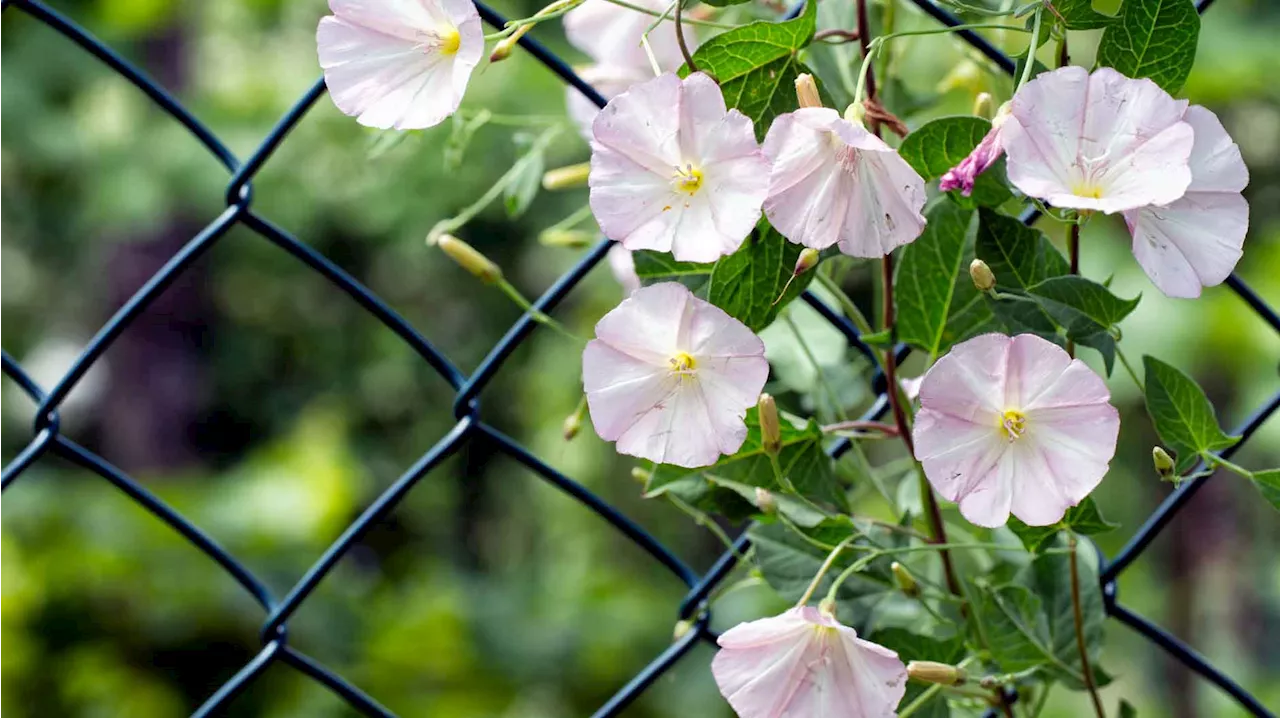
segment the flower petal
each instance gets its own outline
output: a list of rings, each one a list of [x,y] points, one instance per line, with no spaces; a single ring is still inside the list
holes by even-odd
[[[356,117],[361,124],[379,128],[416,129],[434,126],[456,111],[484,45],[478,13],[471,3],[453,0],[418,2],[372,3],[361,0],[335,0],[330,4],[336,15],[322,18],[317,29],[317,50],[331,96],[341,111]],[[453,53],[441,50],[441,33],[458,32],[457,46]]]
[[[1195,140],[1190,160],[1193,178],[1187,193],[1181,199],[1162,207],[1146,207],[1124,213],[1133,238],[1134,255],[1154,284],[1167,296],[1185,298],[1199,297],[1202,286],[1213,286],[1225,280],[1240,259],[1249,221],[1249,205],[1240,193],[1248,183],[1248,172],[1236,145],[1213,113],[1203,107],[1190,106],[1184,119],[1195,129]]]
[[[1242,246],[1248,230],[1249,205],[1240,193],[1188,192],[1182,199],[1163,207],[1148,207],[1126,213],[1125,217],[1133,236],[1132,249],[1137,260],[1153,283],[1168,297],[1193,298],[1200,295],[1202,286],[1213,286],[1221,283],[1230,275],[1243,253]]]
[[[1007,408],[1004,404],[1007,360],[1012,340],[1005,335],[990,333],[975,337],[955,346],[926,372],[921,385],[920,400],[925,408],[978,424],[997,427],[1000,413]]]
[[[804,718],[808,716],[848,716],[852,718],[890,718],[905,692],[906,669],[895,652],[858,638],[856,632],[809,606],[791,609],[781,615],[737,625],[719,637],[720,649],[712,663],[712,672],[722,693],[741,718]]]
[[[631,249],[670,250],[679,261],[710,262],[735,251],[756,224],[767,190],[768,162],[758,148],[750,120],[737,111],[726,111],[720,88],[704,74],[696,73],[682,81],[671,73],[635,86],[609,102],[593,123],[590,206],[604,234]],[[691,190],[677,184],[681,175],[699,178]]]
[[[794,243],[821,249],[839,241],[843,253],[863,257],[878,257],[916,238],[923,229],[924,181],[894,150],[860,126],[844,120],[830,108],[804,108],[777,118],[766,136],[764,151],[773,164],[765,213],[777,230]]]
[[[1056,206],[1111,213],[1155,203],[1172,202],[1185,192],[1191,179],[1188,163],[1193,132],[1182,119],[1186,104],[1175,100],[1148,79],[1132,80],[1106,67],[1090,75],[1081,67],[1069,66],[1041,75],[1020,89],[1011,104],[1012,115],[1002,128],[1010,181],[1024,193],[1047,201]]]

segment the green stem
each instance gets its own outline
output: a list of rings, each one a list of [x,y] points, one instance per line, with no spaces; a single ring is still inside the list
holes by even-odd
[[[1046,705],[1049,693],[1054,684],[1052,682],[1046,681],[1043,685],[1041,693],[1031,713],[1031,718],[1038,718]]]
[[[1118,344],[1116,347],[1116,354],[1129,376],[1141,392],[1145,392],[1145,387]]]
[[[428,233],[427,242],[432,245],[442,235],[454,232],[472,219],[491,203],[519,176],[527,169],[528,165],[546,149],[561,131],[562,126],[557,125],[544,130],[534,141],[526,154],[519,159],[478,199],[455,216],[437,222]]]
[[[662,17],[664,13],[640,5],[634,4],[625,0],[605,0],[609,3],[654,17]],[[687,19],[687,18],[682,21],[688,24],[723,29],[737,29],[737,25],[728,24],[705,20]]]
[[[845,547],[854,539],[854,536],[850,536],[840,543],[831,551],[806,590],[799,600],[796,605],[797,608],[805,606],[816,590],[822,579],[829,570]]]
[[[1201,456],[1208,464],[1222,467],[1251,480],[1254,480],[1254,473],[1218,455],[1207,452],[1202,452]]]
[[[789,493],[799,497],[800,494],[789,478],[783,472],[777,456],[771,453],[767,453],[775,478],[779,486]]]
[[[814,369],[817,380],[832,407],[834,414],[842,421],[848,421],[848,416],[839,400],[838,396],[827,382],[825,373],[789,312],[784,312],[782,317],[795,336],[797,344]]]
[[[554,319],[536,308],[512,285],[504,278],[499,278],[495,285],[535,321],[580,344],[586,344],[585,340],[566,328]]]
[[[577,225],[583,221],[593,216],[589,205],[584,205],[574,212],[550,227],[544,230],[543,233],[555,232],[569,229]]]
[[[530,17],[509,21],[502,30],[485,35],[485,41],[500,40],[509,36],[522,26],[535,25],[548,20],[560,17],[582,4],[586,0],[557,0]]]
[[[696,523],[715,535],[717,539],[727,547],[739,561],[745,563],[745,558],[736,548],[733,541],[718,524],[705,513],[696,508],[669,492],[663,492],[665,496],[680,510],[691,517]]]
[[[864,315],[847,295],[835,280],[820,270],[816,277],[819,283],[828,291],[834,295],[843,310],[861,334],[870,334],[875,333]]]
[[[1035,63],[1035,54],[1038,47],[1038,41],[1041,28],[1043,6],[1036,8],[1033,23],[1032,35],[1023,72],[1015,89],[1015,92],[1030,80],[1033,67]]]

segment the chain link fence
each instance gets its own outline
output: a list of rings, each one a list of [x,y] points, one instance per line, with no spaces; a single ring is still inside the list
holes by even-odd
[[[325,91],[323,79],[317,80],[282,117],[245,161],[235,156],[216,135],[162,87],[71,20],[37,0],[5,0],[3,10],[22,12],[50,27],[129,81],[189,132],[223,165],[230,176],[225,193],[226,208],[177,252],[103,325],[64,375],[51,387],[39,387],[9,353],[3,352],[3,372],[37,403],[31,442],[4,468],[0,485],[5,490],[37,461],[50,454],[97,474],[173,529],[232,576],[264,610],[260,651],[192,714],[195,718],[218,714],[271,664],[279,661],[322,684],[364,716],[395,716],[370,695],[289,644],[287,622],[359,539],[396,507],[420,480],[467,442],[479,440],[513,458],[611,524],[689,587],[674,616],[693,626],[639,672],[594,713],[595,718],[617,715],[702,640],[715,644],[706,598],[735,567],[749,540],[744,533],[704,574],[696,572],[645,530],[590,491],[483,421],[480,396],[501,366],[538,326],[530,312],[524,313],[470,375],[463,373],[400,315],[340,267],[254,211],[252,180]],[[69,393],[135,319],[188,268],[237,224],[278,246],[336,286],[395,333],[453,388],[456,424],[353,521],[283,597],[275,595],[258,577],[202,530],[118,468],[61,433],[58,409]],[[1228,694],[1251,715],[1274,717],[1274,713],[1186,644],[1119,602],[1117,578],[1138,558],[1178,511],[1184,508],[1210,477],[1188,480],[1171,493],[1114,558],[1102,557],[1100,575],[1106,611]],[[604,257],[611,243],[604,239],[533,303],[537,311],[550,313]],[[536,40],[526,35],[519,44],[556,75],[601,107],[605,99],[565,63]],[[875,361],[875,353],[863,343],[853,325],[810,292],[802,298],[845,335],[851,346]],[[1234,273],[1225,284],[1253,311],[1280,334],[1280,316]],[[1280,407],[1280,392],[1265,402],[1232,431],[1243,438],[1222,454],[1230,456]],[[1008,74],[1014,72],[1015,62],[971,30],[956,34]],[[863,419],[878,419],[889,409],[882,372],[872,378],[877,398]],[[944,25],[957,26],[961,20],[929,0],[911,0],[921,10]],[[477,1],[482,20],[498,29],[507,19]],[[846,438],[828,448],[834,458],[851,446]],[[1021,219],[1033,223],[1038,214],[1030,209]],[[1203,13],[1212,0],[1199,0],[1196,8]],[[908,349],[899,347],[900,360]]]

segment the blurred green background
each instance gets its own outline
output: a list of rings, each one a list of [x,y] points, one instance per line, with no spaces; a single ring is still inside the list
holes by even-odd
[[[63,406],[63,430],[176,506],[282,595],[350,521],[452,425],[449,387],[393,334],[288,254],[242,228],[227,234],[126,331]],[[597,517],[514,462],[474,443],[428,477],[339,564],[290,622],[290,642],[404,716],[579,716],[589,714],[669,643],[683,586]],[[227,173],[194,139],[129,84],[42,24],[11,8],[3,14],[3,346],[48,388],[111,313],[220,209]],[[190,712],[255,654],[262,611],[228,575],[105,481],[51,456],[38,462],[6,494],[3,508],[2,709],[9,716],[175,716]],[[505,297],[478,283],[421,241],[432,224],[469,204],[519,156],[512,126],[481,128],[457,169],[441,163],[450,125],[393,139],[359,126],[322,97],[255,180],[254,208],[356,275],[468,372],[520,313]],[[243,157],[318,76],[313,35],[324,1],[58,0],[56,6],[158,79]],[[1280,705],[1280,520],[1242,480],[1223,474],[1206,487],[1120,582],[1122,602],[1175,632],[1272,706]],[[1280,305],[1280,7],[1260,0],[1221,0],[1205,18],[1196,69],[1184,94],[1219,113],[1251,167],[1252,230],[1238,272],[1273,305]],[[1198,302],[1167,300],[1149,285],[1133,261],[1121,225],[1109,219],[1086,231],[1083,271],[1145,301],[1125,325],[1127,354],[1155,353],[1198,376],[1230,427],[1279,388],[1280,339],[1227,289],[1212,289]],[[629,466],[588,429],[566,445],[559,428],[580,397],[576,346],[543,330],[516,352],[483,395],[483,416],[651,530],[698,570],[719,554],[719,542],[669,505],[641,500]],[[967,111],[979,88],[1007,98],[1008,81],[986,79],[961,46],[938,36],[896,43],[889,104],[915,125],[929,116]],[[497,204],[461,232],[530,297],[543,291],[583,251],[537,245],[536,233],[583,205],[585,190],[542,196],[516,221]],[[1111,623],[1103,665],[1119,678],[1103,695],[1130,698],[1144,716],[1235,716],[1241,712],[1126,629]],[[1152,433],[1133,385],[1119,372],[1110,382],[1124,418],[1120,449],[1098,501],[1122,527],[1099,542],[1113,553],[1170,490],[1148,468]],[[519,52],[510,61],[476,71],[463,108],[511,115],[563,115],[564,90],[551,74]],[[353,712],[325,689],[277,663],[227,710],[237,716],[347,716]],[[702,645],[640,698],[628,716],[729,715],[707,670],[711,649]],[[568,298],[557,316],[583,333],[621,297],[603,265]],[[29,439],[32,403],[7,380],[3,392],[3,459],[10,461]],[[780,608],[767,587],[736,590],[719,604],[718,627]],[[1280,421],[1271,421],[1238,457],[1253,468],[1280,465]],[[565,131],[549,153],[548,166],[584,161],[589,153],[574,131]],[[534,33],[580,63],[553,22]],[[854,372],[839,344],[819,357],[833,371]],[[1048,715],[1072,717],[1083,704],[1062,691]],[[802,405],[794,376],[776,390],[794,411]],[[784,339],[769,339],[776,368],[789,362]],[[849,17],[837,0],[826,0],[825,23]],[[498,9],[523,17],[537,4],[503,2]],[[898,25],[928,23],[903,6]],[[1092,55],[1087,37],[1072,47],[1079,61]]]

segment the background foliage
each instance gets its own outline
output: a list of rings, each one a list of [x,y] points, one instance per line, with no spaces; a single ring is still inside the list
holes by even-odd
[[[219,540],[279,590],[289,585],[355,514],[449,426],[451,393],[394,335],[279,250],[238,230],[218,244],[121,338],[63,411],[67,433],[133,474]],[[519,467],[474,445],[424,482],[390,520],[373,531],[291,621],[291,640],[402,714],[558,716],[588,714],[668,642],[681,586],[602,522]],[[110,312],[219,208],[225,173],[197,144],[135,90],[38,23],[8,11],[3,16],[3,314],[6,348],[43,382],[58,375]],[[170,716],[192,710],[256,650],[259,609],[215,566],[101,480],[55,461],[42,461],[8,493],[3,513],[3,708],[9,715]],[[509,126],[479,128],[456,167],[441,162],[450,127],[394,138],[364,130],[322,99],[255,183],[255,206],[345,267],[387,300],[464,368],[473,367],[519,311],[421,243],[427,228],[464,206],[508,168],[520,152]],[[84,0],[54,4],[158,78],[243,153],[317,76],[313,31],[324,2]],[[1224,475],[1204,490],[1120,585],[1125,603],[1182,636],[1268,704],[1280,704],[1280,649],[1265,638],[1280,629],[1280,529],[1249,485]],[[1199,379],[1228,427],[1276,387],[1280,340],[1221,288],[1195,303],[1166,299],[1150,287],[1131,257],[1120,226],[1093,224],[1084,251],[1084,273],[1112,279],[1116,296],[1146,298],[1124,324],[1128,354],[1156,353]],[[1217,111],[1251,166],[1252,232],[1239,273],[1267,298],[1279,299],[1280,92],[1273,82],[1280,10],[1263,2],[1222,0],[1202,26],[1198,58],[1182,94]],[[588,431],[566,446],[558,428],[579,398],[576,347],[544,331],[524,347],[484,396],[487,419],[633,516],[699,568],[712,561],[719,544],[667,503],[643,500],[626,462]],[[931,117],[967,112],[977,89],[1008,93],[1008,81],[982,74],[962,46],[940,37],[895,42],[884,100],[915,128]],[[515,221],[496,205],[463,233],[529,295],[541,291],[576,257],[576,250],[538,246],[532,237],[580,205],[584,192],[541,196]],[[1144,715],[1234,715],[1224,702],[1118,625],[1107,624],[1106,665]],[[1112,472],[1095,496],[1119,529],[1095,538],[1112,552],[1168,490],[1148,469],[1153,430],[1127,421]],[[507,114],[560,115],[564,93],[558,81],[520,54],[475,76],[463,108]],[[346,716],[337,699],[288,670],[273,668],[233,705],[240,716]],[[630,709],[633,715],[726,715],[700,648]],[[805,308],[788,310],[847,405],[860,402],[862,366]],[[766,334],[783,404],[813,388],[814,377],[779,321]],[[559,316],[583,333],[621,294],[602,269],[570,297]],[[4,461],[29,437],[31,404],[7,383],[3,397]],[[721,627],[783,606],[768,588],[732,593],[716,615]],[[1280,426],[1271,421],[1238,459],[1249,466],[1277,464]],[[562,132],[548,152],[547,166],[585,160],[588,151],[574,132]],[[1141,416],[1140,396],[1120,375],[1111,384],[1123,416]],[[851,22],[847,3],[824,1],[818,29]],[[872,268],[855,267],[848,282],[870,306]],[[947,328],[922,315],[918,329],[945,342]],[[534,32],[568,54],[556,26]],[[528,15],[536,6],[501,5],[512,16]],[[742,20],[769,7],[731,8]],[[871,491],[857,509],[878,510]]]

